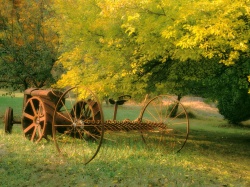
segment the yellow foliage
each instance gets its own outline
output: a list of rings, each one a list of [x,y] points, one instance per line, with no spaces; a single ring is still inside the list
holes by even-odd
[[[116,82],[120,83],[121,79],[126,77],[130,78],[131,74],[137,74],[142,71],[141,68],[144,64],[154,59],[158,59],[164,62],[169,59],[175,59],[185,61],[189,59],[198,60],[205,58],[211,59],[215,57],[219,58],[220,62],[229,65],[236,63],[242,52],[249,53],[250,30],[249,24],[246,20],[250,20],[250,1],[240,0],[199,0],[195,1],[185,0],[178,0],[174,1],[170,0],[161,1],[133,0],[121,0],[117,1],[109,0],[99,1],[89,0],[83,1],[79,0],[75,1],[71,0],[65,1],[55,0],[56,5],[55,8],[59,16],[59,20],[64,20],[58,23],[57,28],[62,40],[63,46],[62,57],[58,60],[71,72],[62,76],[65,82],[70,81],[68,79],[75,79],[71,82],[80,81],[97,85],[104,81],[106,85],[102,84],[99,89],[104,91],[108,86],[115,88]],[[75,75],[80,78],[74,78]]]
[[[129,22],[134,20],[138,20],[140,16],[140,14],[139,13],[136,13],[132,16],[128,16],[128,19],[127,19]]]

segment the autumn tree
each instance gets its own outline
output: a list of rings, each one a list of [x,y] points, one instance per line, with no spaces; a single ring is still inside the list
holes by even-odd
[[[57,1],[56,6],[60,19],[63,18],[63,24],[59,25],[60,34],[65,45],[68,50],[63,57],[65,57],[74,52],[78,54],[78,58],[87,56],[88,60],[92,57],[92,62],[97,62],[109,69],[109,65],[116,68],[123,67],[124,71],[116,71],[116,75],[129,75],[143,72],[144,65],[157,60],[162,63],[168,63],[173,60],[185,61],[189,59],[196,61],[200,61],[213,58],[226,65],[234,65],[243,53],[248,55],[249,28],[249,2],[240,0],[234,1],[227,0],[223,1],[146,1],[95,1],[91,0],[85,1],[72,1]],[[67,64],[74,63],[68,61],[61,59]],[[113,69],[108,73],[113,72]]]
[[[61,50],[63,54],[59,61],[67,70],[57,85],[82,84],[91,85],[93,89],[103,93],[118,92],[131,92],[135,95],[142,95],[148,92],[168,92],[180,95],[189,94],[198,94],[204,96],[216,97],[214,93],[218,93],[217,98],[226,93],[226,88],[230,89],[230,81],[221,82],[222,78],[229,76],[228,72],[232,70],[235,74],[229,78],[234,80],[234,91],[240,90],[246,92],[249,88],[249,83],[247,79],[250,74],[249,62],[247,60],[250,55],[249,50],[250,32],[250,1],[243,0],[205,1],[198,0],[194,1],[172,0],[157,1],[125,0],[115,1],[107,0],[103,1],[89,0],[70,0],[64,1],[56,0],[54,6],[59,18],[57,28],[63,44]]]
[[[52,29],[48,21],[53,15],[53,13],[50,8],[50,0],[44,0],[34,1],[26,0],[1,0],[0,3],[1,10],[0,11],[0,53],[0,87],[8,87],[14,89],[25,89],[29,87],[39,87],[48,86],[55,81],[53,75],[57,73],[53,70],[54,64],[57,58],[58,36]]]

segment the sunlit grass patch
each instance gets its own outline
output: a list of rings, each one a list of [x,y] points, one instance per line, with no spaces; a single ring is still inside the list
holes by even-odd
[[[208,120],[203,117],[190,120],[190,132],[188,141],[180,153],[169,153],[159,141],[157,141],[149,146],[143,142],[140,132],[105,132],[104,139],[101,148],[96,158],[87,165],[82,162],[85,156],[83,151],[77,155],[67,156],[61,155],[57,152],[56,147],[52,139],[48,141],[44,139],[38,143],[34,143],[27,140],[24,136],[21,125],[16,124],[14,125],[12,134],[5,134],[3,128],[3,123],[0,121],[0,186],[75,186],[139,186],[208,186],[249,186],[250,182],[250,171],[249,167],[250,159],[250,149],[249,145],[250,129],[237,127],[227,126],[227,122],[222,119],[209,116]],[[126,113],[129,118],[134,118],[139,113],[137,108],[136,115],[133,115],[133,108],[126,106],[119,107],[119,119],[126,119]],[[20,108],[23,105],[13,105],[14,110],[14,114],[21,115]],[[112,118],[113,107],[109,106],[111,110],[107,110]],[[2,105],[8,106],[8,103],[3,102]],[[85,145],[80,143],[77,147]]]
[[[241,139],[233,143],[231,138],[236,135],[229,131],[224,134],[222,130],[216,133],[216,131],[204,131],[199,128],[194,130],[184,149],[179,154],[165,153],[151,147],[151,149],[147,149],[140,136],[136,137],[136,134],[122,133],[114,139],[109,140],[107,135],[102,147],[96,158],[86,166],[81,163],[81,157],[73,157],[69,158],[61,156],[57,153],[54,143],[44,140],[36,144],[27,140],[17,126],[13,134],[5,135],[2,130],[0,131],[1,167],[0,171],[1,175],[1,186],[16,185],[18,184],[30,186],[39,184],[44,185],[62,186],[66,184],[82,186],[87,185],[108,186],[112,185],[131,186],[216,186],[226,185],[229,186],[246,185],[249,181],[249,168],[247,167],[249,150],[247,143],[241,143],[248,133],[243,130],[238,130],[237,133],[245,133]]]

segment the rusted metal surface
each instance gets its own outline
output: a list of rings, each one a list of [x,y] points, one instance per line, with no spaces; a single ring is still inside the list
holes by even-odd
[[[41,138],[45,138],[49,135],[52,135],[52,119],[56,104],[58,100],[62,94],[61,92],[54,91],[50,89],[47,90],[35,88],[30,88],[24,91],[23,108],[23,112],[21,118],[21,120],[17,120],[13,118],[13,110],[10,106],[6,109],[4,121],[5,125],[5,133],[11,133],[13,124],[22,124],[24,134],[32,141],[39,142]]]
[[[150,122],[130,121],[131,120],[118,121],[108,120],[104,122],[104,130],[107,131],[127,131],[125,132],[132,131],[152,131],[156,130],[161,131],[165,131],[168,129],[166,125],[164,123]],[[101,121],[97,120],[97,121],[88,120],[84,121],[79,120],[76,124],[75,127],[78,128],[85,128],[89,126],[90,126],[97,129],[99,131],[101,131]],[[68,119],[66,123],[66,121],[64,121],[64,124],[68,123],[69,125],[70,123]]]
[[[14,125],[13,118],[13,109],[10,107],[8,107],[5,112],[4,123],[5,133],[11,133],[12,131],[13,123]]]
[[[151,131],[157,129],[160,131],[163,131],[167,129],[167,128],[163,123],[151,122],[145,122],[135,121],[125,120],[123,121],[105,121],[104,125],[104,129],[107,131]]]
[[[124,103],[130,99],[131,99],[131,96],[129,95],[123,95],[119,97],[118,96],[118,100],[115,100],[112,98],[109,99],[110,104],[113,104],[114,105],[114,109],[113,120],[116,120],[116,118],[118,107],[119,105],[123,105]]]
[[[72,87],[63,92],[52,90],[45,90],[34,88],[30,88],[24,91],[23,111],[22,116],[20,121],[13,119],[13,109],[9,107],[5,113],[5,133],[11,133],[13,124],[20,123],[22,124],[24,134],[30,141],[38,142],[43,138],[48,139],[48,135],[52,137],[55,143],[57,150],[62,153],[65,145],[66,148],[69,142],[73,143],[78,142],[69,140],[66,136],[80,140],[82,144],[91,140],[95,143],[91,145],[87,144],[80,147],[85,154],[89,153],[90,155],[86,157],[84,163],[87,164],[95,157],[100,149],[104,135],[104,131],[114,132],[119,131],[139,131],[144,142],[147,142],[151,134],[144,133],[147,132],[165,132],[175,138],[179,147],[178,152],[182,149],[187,140],[189,132],[189,123],[187,114],[185,108],[176,100],[164,95],[153,98],[144,105],[137,120],[129,120],[129,119],[118,121],[116,119],[118,106],[123,104],[132,97],[128,95],[120,96],[117,100],[109,99],[110,103],[114,105],[114,113],[113,120],[108,120],[104,121],[102,107],[98,99],[92,91],[87,88]],[[74,145],[65,151],[72,155],[73,150]],[[179,113],[176,113],[176,108],[180,108]],[[92,149],[93,145],[97,146]],[[175,133],[179,133],[177,136]]]
[[[25,89],[24,94],[23,111],[21,119],[21,122],[25,136],[32,141],[37,142],[38,142],[43,138],[47,139],[47,135],[52,135],[52,119],[53,113],[55,109],[55,106],[59,98],[62,93],[56,92],[56,93],[52,90],[47,90],[34,88],[30,88],[26,90]]]

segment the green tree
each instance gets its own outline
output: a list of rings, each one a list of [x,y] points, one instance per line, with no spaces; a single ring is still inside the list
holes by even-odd
[[[218,108],[220,113],[231,123],[236,125],[245,120],[250,119],[250,113],[248,112],[250,109],[250,96],[248,93],[249,85],[246,78],[250,71],[250,61],[242,56],[238,61],[238,62],[233,65],[229,67],[223,66],[215,70],[213,76],[211,75],[205,80],[205,84],[210,88],[210,93],[206,96],[215,99],[218,101]]]
[[[236,80],[233,91],[249,89],[248,77],[250,72],[248,59],[250,55],[249,45],[250,37],[250,0],[226,0],[222,1],[210,0],[200,1],[179,0],[175,1],[170,0],[158,1],[125,0],[115,1],[107,0],[103,1],[89,0],[85,1],[79,0],[74,0],[63,1],[57,0],[55,8],[59,18],[57,28],[63,44],[61,50],[63,54],[59,60],[67,70],[57,85],[82,84],[92,85],[93,89],[106,94],[113,92],[131,92],[135,95],[140,95],[150,92],[167,92],[179,95],[190,94],[197,94],[217,99],[225,93],[232,83],[230,80]],[[231,70],[234,74],[228,74]],[[222,82],[224,78],[229,80]]]
[[[130,77],[128,74],[131,68],[128,60],[133,49],[123,48],[120,43],[123,37],[125,37],[123,30],[120,26],[122,24],[122,20],[116,19],[116,17],[107,17],[102,13],[101,2],[90,0],[85,1],[77,0],[61,1],[55,1],[55,10],[59,18],[55,20],[60,39],[62,44],[60,50],[62,54],[58,61],[59,64],[62,64],[66,71],[62,76],[56,87],[69,85],[71,86],[81,84],[89,87],[105,97],[111,93],[122,94],[135,85],[130,85]]]
[[[149,62],[159,61],[160,66],[165,63],[191,60],[209,62],[202,59],[216,59],[221,63],[231,65],[237,62],[239,58],[243,53],[249,56],[249,2],[241,0],[233,1],[229,0],[223,1],[141,1],[129,1],[125,0],[119,1],[97,1],[89,0],[84,2],[80,0],[74,1],[56,1],[56,9],[60,19],[63,18],[63,22],[59,23],[58,28],[64,44],[63,50],[67,49],[61,61],[66,66],[78,66],[79,62],[84,64],[84,58],[92,59],[91,64],[98,63],[93,69],[89,68],[89,72],[93,74],[100,72],[104,73],[102,81],[108,80],[112,88],[115,83],[116,77],[120,77],[127,76],[133,79],[131,75],[143,73],[146,64],[151,65]],[[71,59],[67,58],[71,54],[79,59]],[[147,85],[141,85],[142,89]]]
[[[226,120],[227,119],[231,124],[239,125],[242,121],[250,119],[250,115],[248,111],[250,110],[250,95],[248,94],[246,89],[238,89],[236,90],[223,90],[223,95],[218,98],[218,107],[220,114],[222,114]]]
[[[7,0],[1,0],[0,5],[1,9],[0,14],[0,25],[1,23],[0,33],[0,87],[9,87],[13,89],[25,89],[29,87],[39,87],[48,86],[55,81],[53,74],[57,75],[53,68],[57,58],[58,36],[51,28],[48,21],[53,15],[53,12],[49,8],[50,1],[44,0],[35,1],[15,0],[11,1]]]

